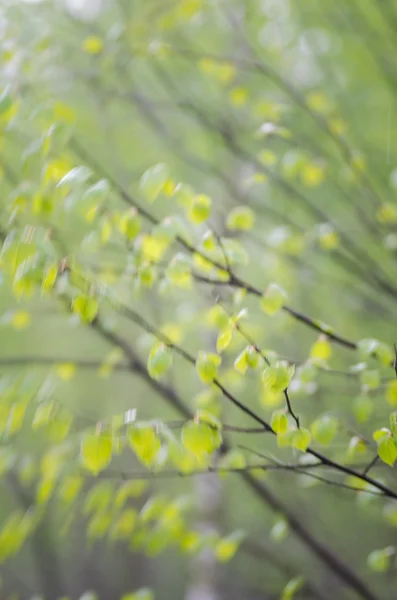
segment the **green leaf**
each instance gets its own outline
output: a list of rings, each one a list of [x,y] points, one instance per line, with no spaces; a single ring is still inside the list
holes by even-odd
[[[376,430],[373,434],[373,438],[377,443],[382,439],[385,437],[387,437],[391,436],[391,433],[389,429],[385,428],[383,428]]]
[[[288,523],[284,518],[279,518],[276,522],[272,528],[270,532],[270,536],[274,541],[279,542],[283,541],[287,536],[289,532],[289,528]]]
[[[248,353],[246,347],[238,356],[235,361],[234,364],[234,369],[240,373],[244,375],[248,367]]]
[[[79,295],[74,298],[72,305],[72,309],[75,314],[78,314],[81,320],[86,323],[92,323],[96,317],[98,312],[98,300],[94,297],[83,295]]]
[[[375,407],[372,400],[367,394],[363,393],[356,397],[353,401],[353,413],[356,419],[360,423],[365,423],[369,419],[373,412]]]
[[[122,512],[113,524],[110,531],[110,538],[114,540],[129,539],[136,526],[138,516],[136,510],[132,508],[128,508]]]
[[[114,487],[111,482],[107,481],[101,481],[92,487],[87,494],[84,503],[84,514],[88,514],[96,512],[102,512],[106,510],[111,504],[114,496]]]
[[[305,452],[309,445],[311,440],[311,435],[309,429],[299,429],[294,432],[291,443],[293,447]]]
[[[89,168],[82,166],[76,167],[71,170],[65,175],[61,179],[58,183],[56,187],[73,186],[80,186],[88,180],[92,174],[91,170]]]
[[[137,457],[145,466],[150,467],[154,465],[161,449],[161,441],[153,426],[134,425],[128,428],[128,439],[131,447]]]
[[[59,497],[63,502],[70,503],[76,499],[80,492],[84,484],[84,480],[81,476],[77,475],[71,475],[65,477],[61,482],[58,489],[58,493]]]
[[[272,428],[277,434],[286,432],[288,428],[288,419],[284,411],[278,410],[273,412],[271,420],[271,426]]]
[[[378,443],[378,454],[382,461],[388,465],[392,467],[397,459],[397,446],[393,438],[384,436],[380,440]]]
[[[123,235],[130,241],[134,240],[138,235],[142,227],[140,218],[135,208],[130,210],[130,211],[121,216],[119,223],[119,229],[122,235]]]
[[[144,480],[136,480],[123,483],[118,489],[114,499],[114,503],[116,508],[122,508],[126,502],[130,498],[135,498],[139,497],[144,493],[148,486],[148,482]]]
[[[212,203],[211,198],[205,195],[196,195],[187,210],[187,216],[190,222],[196,225],[198,225],[206,221],[210,217],[211,211],[211,205]]]
[[[166,272],[167,279],[175,286],[184,289],[191,289],[192,287],[193,281],[190,264],[183,258],[176,256],[171,262]]]
[[[388,403],[393,407],[397,407],[397,380],[393,379],[387,386],[386,397]]]
[[[111,525],[112,518],[110,512],[98,512],[91,518],[88,524],[87,531],[87,535],[89,539],[93,540],[103,538],[108,532]]]
[[[110,192],[110,186],[108,181],[104,179],[99,180],[99,181],[87,188],[83,195],[83,200],[89,200],[91,204],[91,202],[99,203],[103,201]]]
[[[238,469],[243,469],[247,466],[247,462],[245,457],[243,453],[238,450],[232,450],[221,456],[219,461],[219,465],[220,469],[224,468],[225,469],[229,469],[231,470],[235,469],[240,470]]]
[[[264,370],[262,379],[263,379],[264,386],[273,392],[278,392],[287,389],[289,385],[294,374],[294,365],[289,365],[285,361],[280,361],[274,366],[269,366]]]
[[[216,347],[218,353],[220,353],[228,347],[232,339],[232,334],[233,330],[232,327],[228,326],[228,327],[222,330],[219,334],[217,338]]]
[[[42,284],[42,292],[44,293],[48,292],[53,289],[58,275],[58,264],[50,264],[46,269],[43,279]]]
[[[198,422],[203,422],[210,425],[214,428],[219,430],[223,427],[221,422],[214,414],[207,410],[201,409],[196,410],[195,419]]]
[[[146,502],[139,513],[139,517],[142,523],[146,524],[152,521],[159,519],[163,513],[167,505],[166,498],[162,495],[158,495],[154,496],[152,495]]]
[[[282,593],[281,600],[291,600],[296,593],[301,589],[305,581],[303,576],[296,576],[289,581],[284,588]]]
[[[219,430],[205,423],[197,423],[193,421],[190,421],[185,424],[182,430],[181,438],[183,446],[198,458],[201,458],[211,454],[221,445],[222,439]]]
[[[146,588],[141,588],[138,590],[130,594],[124,595],[122,596],[120,600],[154,600],[154,595],[152,591],[148,588],[144,587]]]
[[[310,356],[315,364],[321,363],[327,361],[330,357],[332,353],[332,347],[329,340],[327,335],[321,334],[316,341],[312,346],[310,350]]]
[[[260,304],[262,309],[266,314],[271,315],[275,315],[283,306],[287,300],[287,294],[279,285],[275,283],[271,283],[266,290],[264,295],[262,296]]]
[[[103,434],[92,433],[85,436],[82,441],[81,446],[81,461],[84,467],[95,475],[97,475],[108,466],[111,461],[112,455],[112,441],[110,437]]]
[[[143,194],[146,198],[148,202],[153,202],[159,195],[168,179],[169,173],[167,166],[164,164],[160,163],[148,169],[142,176],[140,182],[140,188]]]
[[[261,358],[260,360],[260,355],[256,348],[255,347],[250,345],[251,346],[247,346],[246,351],[246,361],[249,367],[253,369],[256,369],[259,365]]]
[[[393,348],[387,344],[375,339],[367,338],[359,341],[358,346],[359,352],[362,359],[366,359],[372,356],[376,357],[386,366],[390,366],[394,358]]]
[[[313,423],[311,426],[311,433],[314,439],[319,443],[323,445],[327,445],[331,444],[335,437],[338,429],[338,421],[334,417],[327,415],[323,415],[315,421]]]
[[[228,263],[232,265],[244,265],[248,264],[249,260],[249,256],[247,251],[243,245],[238,241],[234,239],[222,238],[221,243],[223,250],[219,249],[217,252],[218,256],[218,262],[223,262],[225,268],[226,266],[224,258],[224,254],[226,255]]]
[[[152,350],[150,354],[148,359],[147,366],[148,372],[151,377],[156,380],[160,379],[172,366],[172,355],[170,351],[165,344],[161,343],[157,343]]]
[[[233,533],[228,536],[223,538],[216,544],[215,549],[215,555],[218,561],[224,563],[230,561],[236,553],[243,538],[243,533],[239,531]]]
[[[55,407],[54,402],[41,402],[38,406],[35,412],[32,423],[32,429],[35,430],[48,424],[52,417]]]
[[[197,358],[196,363],[196,370],[199,376],[204,383],[211,383],[217,376],[218,372],[218,368],[221,363],[221,357],[217,354],[200,351]]]
[[[246,231],[252,229],[254,225],[255,219],[255,215],[252,209],[246,206],[239,206],[241,207],[236,207],[229,212],[226,225],[229,230],[234,230]]]
[[[367,563],[370,569],[376,572],[384,572],[388,570],[390,566],[391,562],[391,558],[395,553],[395,549],[392,545],[383,549],[375,550],[370,553],[367,560]]]
[[[366,370],[361,372],[360,376],[360,380],[362,384],[365,389],[374,389],[379,387],[381,381],[380,378],[380,372],[377,370]]]

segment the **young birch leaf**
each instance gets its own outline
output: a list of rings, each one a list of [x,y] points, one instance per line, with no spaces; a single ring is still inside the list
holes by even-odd
[[[249,345],[246,349],[246,359],[248,366],[252,369],[256,369],[259,365],[260,360],[260,356],[258,352],[255,347]]]
[[[219,353],[226,349],[229,345],[232,339],[232,328],[228,327],[227,328],[221,331],[218,336],[217,339],[216,346],[218,354]]]
[[[137,457],[145,466],[149,467],[153,466],[161,449],[161,441],[153,426],[144,426],[140,427],[136,426],[131,426],[128,432],[128,439],[131,447]]]
[[[122,235],[123,235],[130,241],[134,240],[140,232],[141,228],[141,222],[140,218],[135,209],[134,209],[122,215],[119,221],[119,229]]]
[[[392,555],[395,553],[395,547],[390,546],[383,549],[375,550],[370,553],[367,559],[367,563],[370,569],[376,572],[384,572],[389,569]]]
[[[142,176],[140,182],[140,188],[148,202],[152,203],[159,195],[168,179],[169,175],[168,169],[165,164],[160,163],[148,169]]]
[[[270,532],[270,536],[274,541],[279,542],[283,541],[287,536],[289,532],[289,527],[287,521],[283,518],[281,518],[276,521]]]
[[[386,398],[386,399],[390,406],[395,407],[397,407],[397,380],[393,380],[387,385]]]
[[[248,367],[248,362],[247,349],[245,348],[239,355],[236,359],[234,363],[234,369],[240,373],[244,375]]]
[[[53,264],[48,266],[45,272],[42,283],[42,294],[46,293],[52,290],[55,284],[57,278],[58,272],[58,264]]]
[[[304,452],[305,452],[309,445],[311,440],[311,435],[309,430],[305,429],[299,429],[294,432],[292,439],[292,446]]]
[[[279,410],[273,412],[271,420],[271,426],[274,431],[278,434],[281,433],[281,434],[286,432],[288,428],[288,419],[284,412]]]
[[[304,583],[304,578],[301,576],[297,576],[292,579],[288,582],[284,588],[281,598],[281,600],[291,600],[294,596],[302,587]]]
[[[387,436],[383,436],[380,440],[378,444],[378,454],[382,461],[388,465],[392,467],[397,459],[397,447],[395,442],[392,437]]]
[[[182,430],[182,442],[183,446],[198,458],[200,459],[209,455],[221,445],[222,439],[219,430],[204,423],[197,423],[193,421],[190,421],[185,424]]]
[[[266,290],[264,295],[262,297],[260,303],[262,310],[267,314],[271,316],[276,314],[283,306],[287,300],[287,294],[279,285],[275,283],[271,283]]]
[[[96,298],[84,295],[79,295],[74,298],[72,305],[72,308],[74,313],[78,314],[81,320],[86,323],[92,323],[96,317],[98,312],[98,301]]]
[[[330,357],[332,353],[332,347],[329,341],[327,335],[321,334],[317,340],[312,346],[310,350],[310,356],[314,361],[327,361]]]
[[[236,230],[245,231],[249,230],[253,228],[255,219],[255,215],[252,209],[245,206],[236,207],[229,212],[226,225],[228,229],[234,231]]]
[[[228,536],[223,538],[216,544],[215,549],[215,555],[218,561],[225,563],[232,559],[236,553],[242,540],[243,536],[241,532],[234,532]]]
[[[356,420],[360,423],[365,423],[369,419],[372,414],[374,410],[375,406],[373,401],[367,394],[363,393],[356,397],[353,402],[353,413]]]
[[[163,375],[171,368],[172,364],[172,355],[169,349],[164,344],[160,343],[155,345],[150,354],[148,359],[147,366],[148,372],[151,378],[158,380]]]
[[[381,381],[380,376],[380,372],[376,369],[374,370],[368,370],[362,371],[360,375],[360,379],[362,386],[366,389],[375,389],[379,386]]]
[[[199,376],[204,383],[210,383],[217,377],[218,369],[221,363],[221,357],[217,354],[200,351],[197,358],[196,363],[196,369]]]
[[[319,443],[325,445],[331,444],[337,432],[338,426],[338,421],[333,417],[328,415],[324,415],[314,421],[311,427],[311,432],[315,440]]]
[[[205,195],[196,195],[193,200],[187,211],[187,216],[190,222],[196,225],[200,224],[204,222],[210,217],[211,211],[211,205],[212,203],[211,198]]]
[[[262,376],[263,382],[266,388],[273,392],[277,392],[285,390],[289,385],[292,378],[294,374],[294,365],[289,365],[285,361],[280,361],[274,366],[270,366],[265,369]]]
[[[120,600],[154,600],[154,594],[151,589],[144,587],[146,588],[141,588],[130,595],[130,597],[123,598]]]
[[[111,461],[112,455],[112,442],[111,437],[99,434],[91,433],[84,437],[81,444],[81,461],[84,467],[95,475],[97,475],[108,466]]]
[[[380,442],[382,438],[387,437],[389,437],[391,434],[390,430],[386,428],[382,428],[377,430],[373,433],[373,439],[378,443]]]

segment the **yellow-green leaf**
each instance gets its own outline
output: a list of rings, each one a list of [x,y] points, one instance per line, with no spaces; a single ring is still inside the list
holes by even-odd
[[[233,330],[231,327],[227,327],[220,332],[217,338],[216,346],[217,352],[221,352],[226,349],[229,345],[232,339],[232,334]]]
[[[149,356],[147,366],[148,372],[151,377],[156,380],[160,379],[172,366],[172,355],[169,349],[163,343],[159,343],[154,346]]]
[[[285,390],[289,385],[294,374],[294,365],[289,365],[284,361],[280,361],[274,366],[270,366],[265,369],[263,373],[263,382],[266,388],[273,392],[277,392]]]
[[[81,446],[81,460],[84,467],[95,475],[99,474],[103,470],[108,466],[111,461],[112,455],[112,441],[110,437],[102,434],[91,433],[85,436],[82,441]]]
[[[227,228],[231,230],[241,230],[245,231],[253,228],[255,220],[255,216],[253,210],[246,206],[239,206],[241,207],[236,207],[229,212],[227,219]]]
[[[327,415],[323,415],[311,424],[311,432],[314,439],[319,443],[325,445],[331,444],[334,439],[338,429],[338,421],[334,417]]]
[[[140,188],[148,202],[153,202],[160,194],[169,177],[169,172],[167,167],[164,163],[159,163],[146,171],[141,178],[140,183]]]
[[[302,587],[304,583],[304,578],[301,576],[297,576],[292,579],[288,581],[288,582],[284,588],[282,593],[281,600],[291,600],[294,596]]]
[[[275,283],[271,283],[266,290],[264,294],[261,299],[260,304],[262,309],[265,313],[269,315],[273,315],[277,313],[283,306],[287,300],[287,294],[279,285]]]
[[[221,357],[217,354],[200,351],[197,358],[196,363],[196,370],[199,376],[204,383],[210,383],[217,377],[218,369],[221,363]]]
[[[215,547],[215,555],[218,561],[223,562],[227,562],[233,558],[236,553],[243,538],[242,532],[235,532],[226,537],[219,540]]]
[[[190,222],[196,225],[200,224],[204,222],[210,217],[211,211],[211,200],[208,196],[204,195],[196,195],[187,210],[187,216]]]
[[[291,442],[292,446],[302,451],[306,451],[310,443],[311,439],[311,435],[309,429],[299,429],[294,432]]]
[[[222,442],[222,438],[218,429],[212,427],[208,424],[202,423],[197,423],[193,421],[189,421],[182,429],[182,445],[193,454],[199,458],[210,454],[220,446]]]
[[[321,334],[317,340],[312,346],[310,350],[310,357],[316,361],[327,361],[330,357],[332,353],[332,347],[329,341],[327,335]]]
[[[93,322],[97,315],[98,311],[98,300],[94,297],[83,295],[79,295],[74,298],[72,305],[72,308],[74,313],[78,314],[82,321],[86,323],[90,323]]]
[[[397,459],[397,446],[393,438],[388,436],[383,436],[378,443],[378,454],[382,461],[392,467]]]
[[[161,449],[161,441],[153,426],[144,426],[132,425],[128,431],[128,439],[131,447],[137,457],[145,466],[150,467],[154,465]]]
[[[288,419],[285,413],[286,412],[280,411],[282,410],[278,410],[273,412],[271,420],[271,426],[272,428],[277,434],[286,432],[288,428]]]

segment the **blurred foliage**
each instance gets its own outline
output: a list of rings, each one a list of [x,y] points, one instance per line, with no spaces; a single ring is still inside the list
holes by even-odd
[[[397,225],[396,78],[397,3],[393,0],[314,1],[268,0],[80,0],[0,2],[0,234],[2,246],[0,258],[0,485],[0,556],[4,598],[67,597],[143,600],[188,597],[193,567],[210,555],[217,567],[216,598],[280,599],[331,597],[376,599],[392,597],[397,560],[394,542],[397,513],[394,466],[397,458],[397,396],[395,331]],[[222,486],[216,528],[204,526],[197,484],[205,478]]]

